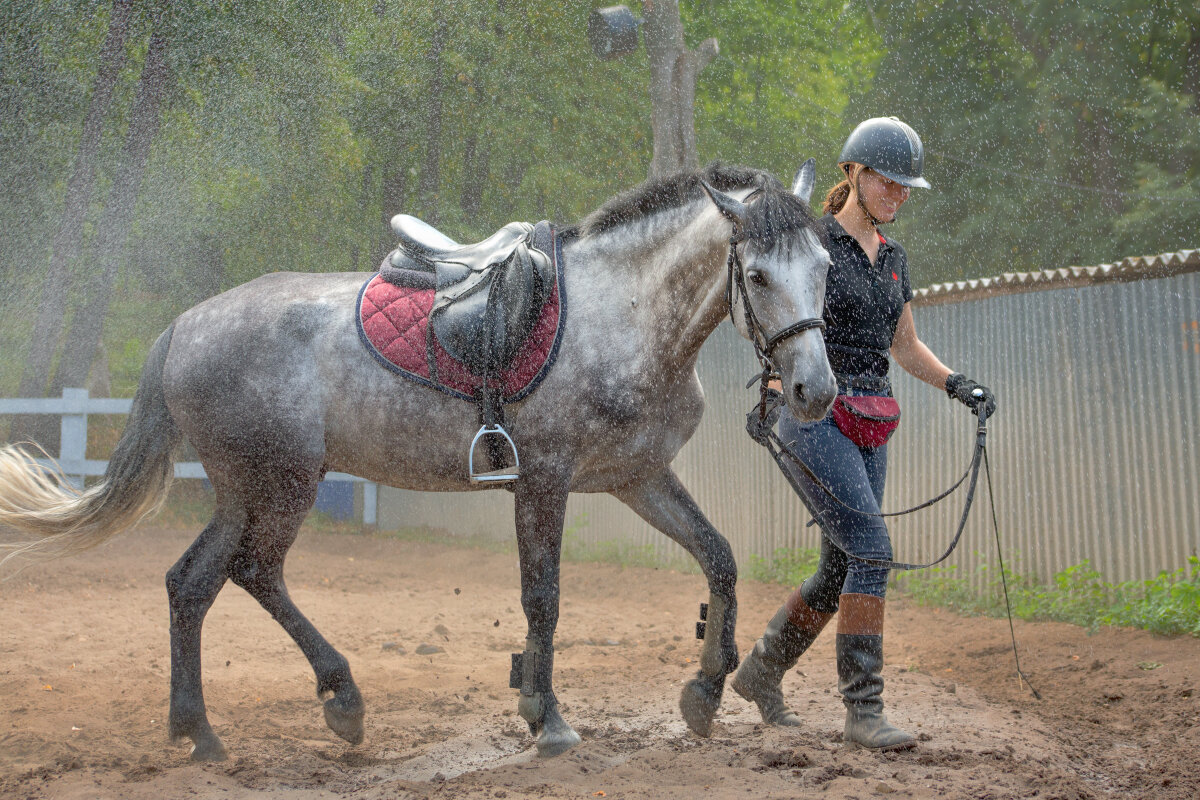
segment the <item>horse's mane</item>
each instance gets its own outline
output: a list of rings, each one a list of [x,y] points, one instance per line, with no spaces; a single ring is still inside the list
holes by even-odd
[[[757,188],[761,194],[759,200],[751,204],[743,233],[765,251],[771,249],[779,238],[795,230],[809,229],[823,239],[824,226],[819,225],[808,205],[786,189],[780,181],[768,172],[748,167],[713,162],[700,170],[679,172],[662,178],[647,181],[612,198],[564,234],[586,236],[598,234],[660,211],[679,207],[704,194],[701,181],[724,193],[742,188]]]

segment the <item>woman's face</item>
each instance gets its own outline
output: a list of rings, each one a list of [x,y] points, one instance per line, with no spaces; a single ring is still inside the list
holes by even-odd
[[[855,185],[862,201],[871,215],[883,222],[890,222],[894,219],[899,208],[909,198],[910,188],[894,181],[869,168],[861,168]]]

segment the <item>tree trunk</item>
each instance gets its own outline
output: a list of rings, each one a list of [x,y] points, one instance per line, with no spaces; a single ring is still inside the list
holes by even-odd
[[[86,295],[82,306],[74,313],[64,352],[52,383],[52,393],[59,393],[63,387],[83,386],[103,332],[103,324],[109,308],[128,236],[132,226],[136,202],[150,150],[160,126],[162,101],[169,88],[170,72],[166,59],[168,40],[162,28],[162,12],[156,8],[154,23],[144,66],[140,78],[120,164],[97,228],[96,256],[92,263]]]
[[[479,223],[478,217],[483,207],[483,196],[488,177],[490,156],[490,140],[486,138],[481,145],[476,134],[472,134],[465,145],[464,152],[464,163],[466,167],[460,199],[460,205],[464,213],[468,218],[468,224],[476,227]]]
[[[694,123],[694,105],[696,82],[699,74],[718,53],[718,44],[715,38],[707,39],[694,50],[689,50],[685,44],[677,0],[643,0],[644,35],[651,73],[650,93],[652,108],[653,155],[649,173],[651,179],[683,170],[696,168],[698,160]]]
[[[1189,38],[1186,50],[1182,86],[1183,92],[1191,96],[1192,100],[1190,111],[1192,115],[1200,115],[1200,15],[1195,15],[1189,21]]]
[[[359,206],[363,213],[364,223],[368,217],[374,192],[374,176],[375,172],[371,161],[364,164],[360,186],[360,195]],[[362,256],[363,246],[361,237],[355,237],[350,249],[349,264],[350,271],[363,271]],[[374,246],[368,241],[366,257],[369,262],[374,252]],[[378,261],[374,264],[368,264],[365,269],[372,270],[378,268]]]
[[[381,189],[381,228],[373,259],[373,265],[376,269],[396,244],[389,222],[394,215],[404,212],[409,176],[408,169],[402,165],[383,179]]]
[[[1099,197],[1099,203],[1106,213],[1115,217],[1122,215],[1125,211],[1125,204],[1120,189],[1127,185],[1121,166],[1112,152],[1117,145],[1117,137],[1107,123],[1109,118],[1108,112],[1104,108],[1092,107],[1092,120],[1085,133],[1083,141],[1088,142],[1089,150],[1092,156],[1091,175],[1091,184],[1102,192]]]
[[[120,71],[125,62],[125,43],[129,32],[132,0],[114,0],[105,41],[100,51],[99,64],[72,172],[66,190],[64,209],[52,243],[49,266],[30,337],[30,345],[17,392],[19,397],[42,397],[47,387],[52,358],[63,329],[63,297],[68,288],[68,267],[79,256],[83,235],[83,228],[93,189],[97,157],[100,149],[104,120],[108,113]],[[10,434],[14,440],[42,441],[47,426],[58,432],[57,417],[20,415],[14,421]]]
[[[225,276],[224,242],[212,229],[206,228],[197,235],[194,260],[195,268],[192,286],[194,293],[193,297],[196,304],[219,293]],[[210,214],[207,218],[213,220],[214,215]]]
[[[444,17],[439,16],[427,58],[431,75],[426,106],[426,141],[423,164],[418,185],[418,193],[423,217],[431,224],[437,224],[439,201],[441,142],[443,122],[444,67],[441,56],[444,48],[448,25]]]
[[[514,152],[509,154],[512,160],[508,162],[503,171],[502,185],[515,192],[519,189],[530,165],[526,154],[522,152]]]

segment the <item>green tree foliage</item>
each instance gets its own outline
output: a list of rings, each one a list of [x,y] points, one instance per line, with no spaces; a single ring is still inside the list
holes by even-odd
[[[844,119],[857,113],[846,107],[850,97],[866,91],[877,61],[883,55],[880,39],[862,12],[849,7],[843,0],[698,0],[685,6],[685,27],[696,39],[714,35],[720,42],[721,54],[701,75],[696,117],[700,150],[705,157],[732,160],[766,168],[788,180],[807,156],[817,157],[818,191],[841,180],[834,161],[848,132]]]
[[[390,0],[328,2],[206,0],[171,4],[170,89],[140,190],[104,341],[117,393],[130,392],[145,344],[176,314],[210,294],[272,270],[370,270],[392,243],[386,220],[401,211],[433,218],[453,237],[480,238],[511,219],[576,221],[611,195],[644,179],[651,156],[649,73],[644,47],[619,60],[599,61],[585,38],[591,4],[522,0],[474,0],[451,4]],[[835,155],[852,124],[873,114],[898,114],[925,137],[934,190],[916,195],[895,231],[910,250],[917,282],[1100,261],[1191,246],[1189,225],[1200,208],[1200,12],[1180,0],[1102,0],[1087,4],[1040,0],[850,0],[680,0],[688,46],[717,37],[721,54],[700,74],[695,113],[701,160],[720,159],[765,167],[786,179],[809,154],[817,157],[820,189],[836,182]],[[28,344],[29,316],[36,307],[96,76],[112,0],[13,0],[0,6],[0,221],[0,306],[0,394],[13,393]],[[81,307],[96,257],[96,231],[119,161],[149,40],[148,0],[136,0],[125,62],[104,127],[94,192],[65,299],[68,317]]]
[[[900,115],[920,132],[927,146],[927,174],[935,189],[918,195],[897,231],[911,253],[917,283],[1114,260],[1196,246],[1193,225],[1200,207],[1200,16],[1194,3],[1177,0],[1098,0],[1086,3],[1039,0],[980,2],[973,0],[860,0],[874,19],[887,50],[869,87],[851,103],[865,115]]]
[[[8,3],[0,5],[0,146],[0,226],[0,316],[8,323],[0,326],[0,353],[6,354],[3,366],[4,384],[11,392],[20,370],[19,355],[24,354],[42,279],[48,266],[55,229],[62,212],[62,198],[71,172],[107,26],[103,13],[96,19],[97,2]]]

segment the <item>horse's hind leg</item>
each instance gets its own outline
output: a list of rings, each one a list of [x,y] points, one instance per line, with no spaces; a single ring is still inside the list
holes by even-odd
[[[690,729],[701,736],[708,736],[723,692],[725,676],[737,667],[738,657],[735,635],[737,568],[728,542],[710,523],[670,468],[666,467],[658,473],[612,493],[652,525],[680,544],[696,559],[708,581],[710,594],[699,672],[684,688],[680,702],[681,711]]]
[[[350,672],[348,661],[332,647],[295,605],[290,597],[283,579],[284,557],[295,539],[306,511],[288,513],[252,515],[246,537],[229,562],[228,576],[258,601],[295,641],[314,669],[317,681],[317,696],[324,700],[324,713],[327,724],[338,735],[352,744],[359,744],[364,738],[364,703]]]
[[[223,760],[226,756],[225,748],[212,729],[207,718],[201,679],[201,630],[205,616],[226,580],[226,566],[242,535],[245,518],[237,509],[222,504],[219,498],[217,510],[208,525],[165,576],[170,609],[171,671],[169,734],[174,741],[187,737],[193,742],[192,759],[199,761]]]
[[[580,737],[561,716],[552,686],[553,662],[553,639],[559,615],[559,582],[562,533],[568,489],[566,481],[538,480],[526,473],[515,488],[516,530],[521,572],[522,604],[528,623],[527,646],[520,659],[519,689],[518,712],[527,722],[535,738],[539,755],[547,757],[564,752],[580,742]]]

